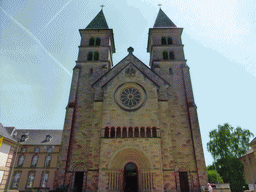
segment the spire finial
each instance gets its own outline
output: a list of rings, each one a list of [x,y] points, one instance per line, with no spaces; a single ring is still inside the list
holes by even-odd
[[[101,8],[102,11],[105,6],[103,4],[100,6]]]
[[[158,4],[159,8],[161,9],[162,4]]]

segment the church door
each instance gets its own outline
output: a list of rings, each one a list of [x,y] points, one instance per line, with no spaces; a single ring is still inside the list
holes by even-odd
[[[133,163],[129,162],[131,163],[127,163],[124,168],[124,192],[138,192],[138,171],[137,166]]]
[[[180,186],[181,192],[189,192],[189,185],[187,172],[179,172]]]
[[[82,192],[83,188],[83,182],[84,176],[84,172],[82,172],[78,171],[80,172],[75,172],[75,176],[74,185],[73,191],[78,192]]]

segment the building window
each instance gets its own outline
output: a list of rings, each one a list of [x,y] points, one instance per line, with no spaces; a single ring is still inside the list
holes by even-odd
[[[49,153],[53,152],[53,146],[49,146],[47,149],[47,153]]]
[[[157,136],[157,130],[154,126],[152,129],[152,135],[155,139]]]
[[[90,75],[94,74],[93,73],[93,69],[91,67],[90,71]]]
[[[47,155],[45,159],[45,167],[50,167],[51,160],[51,156],[49,155]]]
[[[89,52],[87,56],[87,61],[92,61],[93,59],[93,53],[91,52]]]
[[[111,128],[110,137],[113,138],[115,137],[115,128],[113,127]]]
[[[175,58],[174,57],[174,53],[173,52],[169,52],[169,58],[170,60],[174,60]]]
[[[87,56],[87,61],[98,61],[99,59],[99,52],[96,52],[92,53],[94,52],[89,52]]]
[[[174,54],[172,51],[168,53],[167,51],[163,51],[162,56],[163,54],[163,60],[174,60],[175,59]]]
[[[162,55],[163,53],[163,60],[168,60],[168,52],[167,51],[163,51]]]
[[[35,155],[32,159],[31,166],[32,168],[36,167],[38,160],[38,155]]]
[[[116,136],[116,137],[120,138],[118,137],[121,137],[121,128],[119,127],[117,127]]]
[[[164,37],[162,37],[161,40],[162,45],[166,45],[166,38]]]
[[[101,42],[101,40],[98,36],[96,39],[92,37],[89,39],[89,46],[96,46],[94,45],[99,46],[100,46]]]
[[[89,40],[89,46],[94,46],[94,38],[92,36]]]
[[[140,133],[140,137],[144,138],[145,136],[145,130],[142,126]]]
[[[33,185],[35,174],[34,172],[30,172],[28,176],[26,188],[32,188],[33,186]]]
[[[104,137],[107,138],[109,137],[109,128],[107,127],[105,128]]]
[[[41,187],[44,188],[48,187],[47,186],[48,179],[49,175],[49,173],[45,172],[42,174],[41,185]]]
[[[146,130],[146,137],[149,138],[151,137],[151,131],[149,127],[147,127]]]
[[[22,155],[20,156],[19,157],[17,167],[22,167],[24,162],[25,157],[26,156]]]
[[[41,148],[38,147],[34,148],[34,152],[37,153],[41,152],[40,151],[40,149]]]
[[[125,127],[123,128],[122,137],[125,138],[127,137],[127,128]]]
[[[167,39],[168,45],[173,44],[173,41],[171,37],[168,37]]]
[[[173,41],[171,37],[167,37],[166,39],[166,37],[162,37],[161,40],[161,44],[164,45],[169,45],[173,44]]]
[[[129,127],[128,132],[128,137],[133,137],[133,128],[131,127]]]
[[[51,141],[52,137],[50,135],[46,135],[45,143],[46,142],[47,142]]]
[[[12,184],[12,188],[16,188],[14,189],[18,188],[18,184],[21,176],[21,173],[19,172],[17,173],[16,173],[13,179]]]
[[[101,43],[101,39],[98,37],[97,37],[95,42],[96,46],[99,46]]]
[[[134,137],[139,137],[139,128],[137,127],[135,127],[134,133]]]
[[[99,59],[99,52],[94,52],[94,61],[98,61]]]
[[[24,147],[25,148],[21,148],[21,152],[24,152],[22,153],[26,152],[27,149]]]

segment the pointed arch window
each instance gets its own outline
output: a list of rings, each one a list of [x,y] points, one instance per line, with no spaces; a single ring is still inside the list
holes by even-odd
[[[89,40],[89,46],[94,46],[94,38],[92,36]]]
[[[100,46],[101,42],[101,40],[98,36],[95,41],[95,45],[98,46]]]

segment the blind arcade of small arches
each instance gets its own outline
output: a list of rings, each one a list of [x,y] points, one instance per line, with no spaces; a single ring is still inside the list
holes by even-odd
[[[134,127],[122,127],[124,128],[118,127],[105,127],[104,130],[104,138],[155,138],[159,137],[158,129],[155,127]]]

